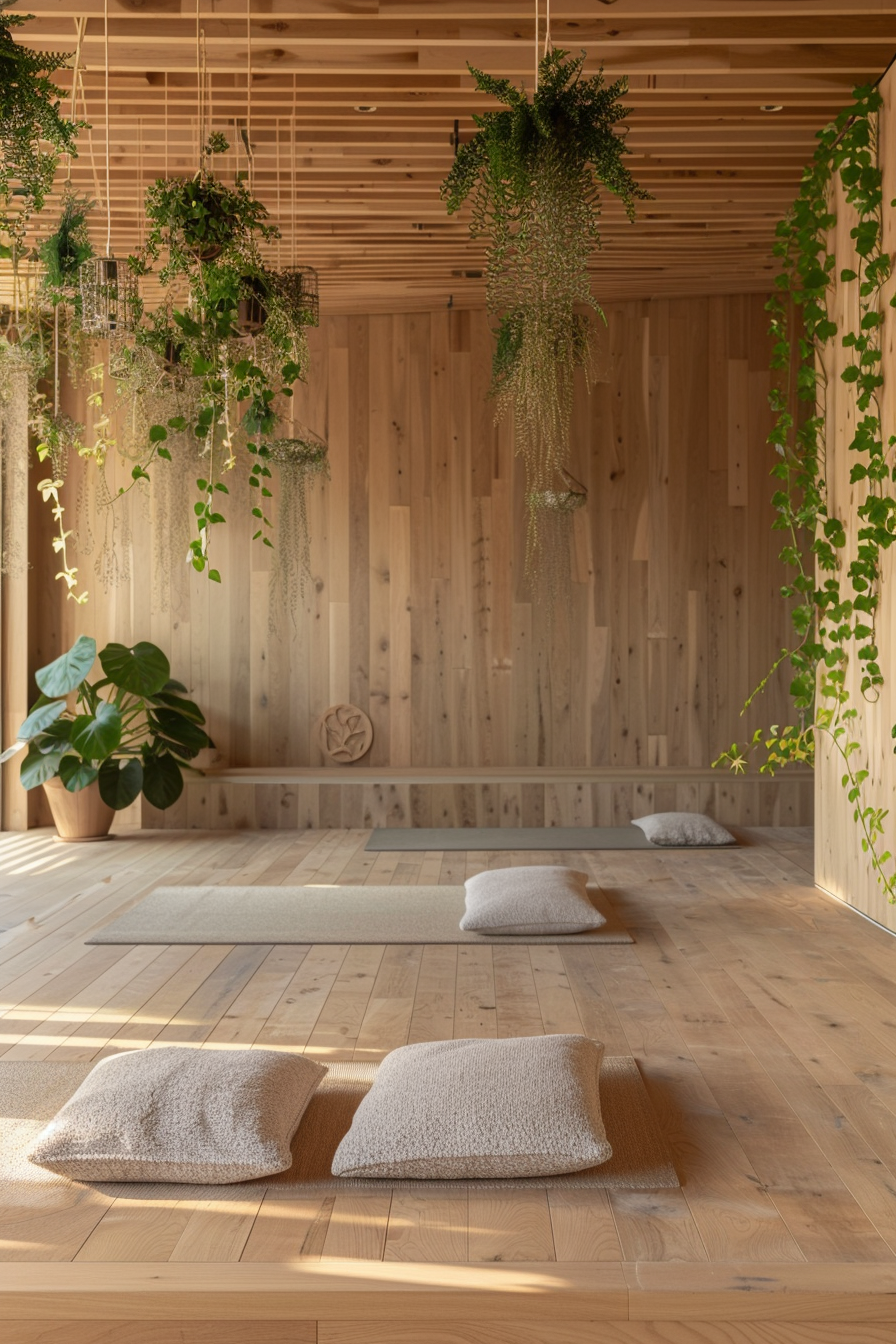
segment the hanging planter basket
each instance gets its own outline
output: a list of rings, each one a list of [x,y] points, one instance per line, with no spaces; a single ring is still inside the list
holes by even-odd
[[[87,334],[100,337],[118,336],[134,333],[138,320],[138,294],[136,278],[125,263],[111,257],[96,257],[84,262],[80,268],[79,276],[82,307],[82,327]]]
[[[297,326],[318,326],[320,319],[318,271],[311,267],[292,267],[276,273],[271,277],[271,287],[279,305],[290,322]]]

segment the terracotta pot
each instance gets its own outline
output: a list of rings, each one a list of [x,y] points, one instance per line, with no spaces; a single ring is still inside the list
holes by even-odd
[[[101,800],[97,781],[76,793],[69,792],[57,776],[43,785],[57,831],[59,840],[69,842],[87,842],[109,839],[109,832],[114,816],[114,810]]]

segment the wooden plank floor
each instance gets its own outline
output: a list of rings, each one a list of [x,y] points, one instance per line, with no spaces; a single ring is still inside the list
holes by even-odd
[[[750,830],[735,851],[367,854],[365,832],[125,833],[106,845],[60,846],[45,831],[0,836],[0,1055],[7,1060],[93,1061],[116,1051],[176,1043],[201,1048],[261,1046],[304,1052],[320,1060],[375,1060],[407,1041],[584,1031],[639,1060],[672,1141],[683,1189],[654,1192],[552,1191],[417,1196],[376,1192],[298,1199],[253,1194],[210,1201],[153,1199],[151,1189],[114,1198],[77,1186],[25,1210],[0,1207],[0,1257],[27,1274],[58,1261],[78,1266],[217,1266],[299,1266],[316,1273],[347,1262],[403,1266],[526,1266],[596,1274],[599,1281],[661,1294],[684,1284],[718,1290],[720,1266],[783,1276],[850,1274],[896,1279],[896,941],[813,887],[810,831]],[[485,867],[561,861],[584,867],[611,895],[637,942],[610,947],[292,946],[87,947],[82,940],[160,884],[454,884]],[[850,1339],[894,1339],[890,1323]],[[320,1340],[381,1339],[330,1330]],[[754,1336],[776,1342],[799,1338],[786,1333]],[[532,1339],[579,1339],[542,1331]]]

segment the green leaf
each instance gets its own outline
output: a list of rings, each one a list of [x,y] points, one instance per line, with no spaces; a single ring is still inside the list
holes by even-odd
[[[143,793],[149,803],[160,810],[164,810],[176,802],[183,790],[183,780],[180,767],[174,757],[166,753],[161,755],[149,755],[145,757],[143,771]]]
[[[99,770],[99,792],[104,802],[115,810],[121,810],[129,806],[139,795],[142,789],[144,773],[141,761],[135,757],[126,761],[111,759],[104,761]]]
[[[97,779],[98,773],[97,768],[89,764],[76,755],[65,754],[60,760],[58,772],[59,776],[68,791],[73,793],[79,791],[93,783]]]
[[[19,728],[17,736],[20,741],[27,741],[44,731],[62,715],[66,708],[66,700],[54,700],[39,704],[31,712]]]
[[[161,709],[151,711],[150,720],[153,727],[157,727],[165,737],[186,748],[192,758],[209,745],[209,738],[202,728],[193,721],[171,709]]]
[[[39,688],[46,695],[52,697],[64,696],[75,690],[87,676],[93,666],[96,656],[96,640],[82,635],[68,651],[53,662],[38,670],[34,677]]]
[[[179,714],[195,723],[201,725],[205,723],[205,718],[198,706],[184,695],[174,693],[175,690],[187,690],[178,683],[173,683],[169,682],[163,690],[151,698],[151,704],[163,707]]]
[[[32,744],[20,770],[20,783],[25,790],[30,790],[57,776],[59,769],[59,765],[65,754],[63,750],[51,753],[44,754],[39,751],[36,745]]]
[[[103,761],[117,750],[120,743],[122,731],[122,720],[121,713],[115,705],[100,700],[95,715],[85,714],[77,716],[72,724],[71,741],[74,748],[88,761]]]
[[[149,428],[149,438],[152,443],[162,442],[166,440],[168,436],[166,428],[163,425],[155,424]]]
[[[139,696],[152,696],[162,689],[170,675],[170,665],[166,656],[153,644],[142,641],[129,648],[116,642],[108,645],[99,653],[100,661],[106,676],[117,687]]]

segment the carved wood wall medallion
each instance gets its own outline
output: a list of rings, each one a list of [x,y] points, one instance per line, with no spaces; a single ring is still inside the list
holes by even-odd
[[[329,707],[320,718],[318,732],[320,747],[325,757],[339,764],[348,764],[361,759],[370,749],[373,739],[373,728],[370,720],[364,711],[353,705],[341,703]]]

